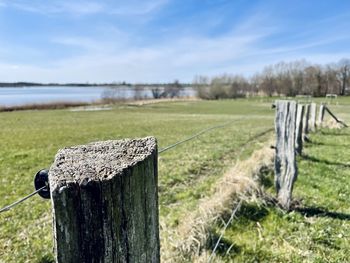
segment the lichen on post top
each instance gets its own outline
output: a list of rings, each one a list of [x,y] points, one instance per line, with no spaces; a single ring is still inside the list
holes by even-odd
[[[59,150],[50,169],[50,185],[51,191],[68,183],[76,183],[80,184],[84,181],[100,181],[107,180],[115,176],[121,175],[123,170],[128,168],[145,159],[157,150],[157,143],[155,137],[145,137],[147,138],[135,139],[111,140],[91,143],[83,145],[69,147]]]

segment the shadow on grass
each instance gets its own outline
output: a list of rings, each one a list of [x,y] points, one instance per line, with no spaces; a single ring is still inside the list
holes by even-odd
[[[333,136],[350,136],[350,133],[346,132],[339,133],[337,132],[324,131],[320,131],[320,134],[324,135],[328,136],[326,135]],[[343,128],[342,130],[344,130]]]
[[[340,166],[347,168],[350,168],[350,164],[345,163],[335,162],[324,159],[322,159],[307,155],[303,155],[302,158],[305,160],[318,163],[322,163],[327,165],[331,165]]]
[[[269,213],[269,211],[266,206],[262,205],[263,204],[251,203],[243,202],[240,209],[237,211],[236,216],[236,221],[237,219],[239,225],[248,225],[252,223],[250,222],[257,222],[263,220]],[[228,221],[231,215],[231,213],[227,213],[222,216],[222,219],[226,222]]]
[[[40,263],[53,263],[55,262],[53,256],[54,255],[45,255],[37,262]]]
[[[304,144],[305,147],[308,148],[316,146],[320,146],[337,147],[349,147],[349,145],[343,144],[327,143],[316,141],[312,141],[312,142]]]
[[[255,222],[260,221],[268,215],[269,213],[268,209],[264,206],[262,205],[258,205],[254,203],[246,203],[242,205],[241,208],[237,214],[238,217],[246,219],[244,220],[247,221],[253,221]]]
[[[241,248],[229,240],[224,238],[222,238],[219,243],[217,249],[216,247],[215,253],[220,255],[223,256],[224,256],[228,254],[237,254],[241,252]],[[210,237],[207,241],[206,245],[206,249],[212,251],[215,247],[220,237],[220,235],[216,233],[210,233]]]
[[[307,217],[326,217],[334,219],[346,220],[350,220],[350,214],[341,213],[335,212],[331,212],[326,209],[327,208],[319,207],[297,207],[293,209],[294,211],[298,212]]]

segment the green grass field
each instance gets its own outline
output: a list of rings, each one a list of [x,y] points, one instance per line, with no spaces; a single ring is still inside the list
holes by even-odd
[[[214,130],[160,155],[159,160],[159,177],[160,219],[163,227],[175,228],[186,214],[196,208],[199,199],[212,194],[212,185],[238,158],[243,159],[270,137],[270,134],[258,138],[241,152],[242,146],[257,134],[273,126],[274,111],[270,109],[272,99],[252,99],[244,100],[204,101],[161,103],[140,106],[120,104],[115,106],[109,111],[85,111],[53,110],[0,113],[0,208],[33,191],[33,177],[38,170],[49,167],[58,149],[68,146],[88,143],[93,141],[150,136],[155,136],[158,140],[158,147],[162,148],[208,127],[234,120],[232,124],[220,129]],[[229,261],[233,258],[251,261],[259,257],[279,260],[292,258],[286,251],[288,245],[278,246],[291,233],[293,242],[287,238],[287,243],[300,242],[297,247],[304,253],[312,253],[308,258],[321,257],[322,241],[318,243],[317,238],[322,239],[323,235],[333,235],[332,225],[340,225],[334,230],[335,235],[349,237],[349,220],[331,219],[327,217],[305,218],[299,213],[284,214],[273,208],[263,208],[268,213],[259,221],[241,219],[233,225],[225,237],[236,244],[236,234],[242,235],[242,242],[223,259]],[[9,211],[0,215],[0,262],[50,262],[52,258],[51,203],[36,196]],[[303,204],[310,206],[315,204],[327,210],[350,214],[349,207],[345,201],[349,195],[349,185],[348,171],[342,166],[307,160],[300,160],[300,177],[295,190],[295,197],[304,199]],[[350,160],[345,143],[350,143],[350,136],[344,135],[335,136],[318,133],[311,138],[322,143],[324,137],[337,146],[326,148],[328,144],[310,144],[305,152],[312,157],[346,163]],[[333,108],[344,120],[349,121],[350,110],[346,99],[339,99]],[[339,148],[348,159],[338,159],[342,155],[336,156],[317,154],[323,146],[328,153]],[[270,240],[271,244],[258,241],[256,226],[257,221],[264,227],[264,239]],[[342,259],[350,253],[341,251],[347,246],[336,239],[335,243],[340,249],[333,259]],[[311,180],[314,176],[323,180],[327,178],[328,185],[318,185]],[[314,229],[313,236],[301,230],[309,228],[309,223]],[[332,183],[333,173],[337,173],[340,179]],[[315,250],[304,248],[308,244],[315,246]],[[267,247],[277,250],[271,256]],[[347,129],[337,133],[349,135]],[[331,165],[327,169],[319,165]],[[324,131],[330,134],[334,131]]]
[[[0,207],[4,206],[33,191],[33,177],[38,170],[49,167],[58,149],[63,147],[101,140],[140,137],[152,135],[156,137],[161,148],[187,137],[205,128],[233,120],[237,120],[227,127],[209,132],[198,138],[162,154],[159,162],[160,210],[161,220],[168,227],[176,226],[186,212],[194,208],[199,198],[210,194],[212,183],[223,174],[224,170],[235,162],[240,145],[247,142],[249,138],[273,125],[273,113],[268,102],[256,104],[242,100],[234,101],[187,102],[166,103],[138,106],[117,105],[110,111],[80,111],[59,110],[0,113],[0,196]],[[26,202],[7,212],[0,214],[0,262],[38,262],[52,259],[52,245],[50,209],[50,202],[36,196]],[[246,149],[242,158],[247,157],[255,147],[252,145]]]

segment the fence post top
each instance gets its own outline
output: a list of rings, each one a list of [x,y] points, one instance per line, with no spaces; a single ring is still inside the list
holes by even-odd
[[[157,143],[155,137],[144,137],[146,138],[135,139],[113,140],[90,143],[86,145],[82,145],[69,147],[59,150],[49,171],[50,189],[52,191],[70,183],[74,183],[81,184],[87,181],[103,181],[122,174],[123,170],[127,169],[135,164],[144,160],[151,155],[157,150]]]

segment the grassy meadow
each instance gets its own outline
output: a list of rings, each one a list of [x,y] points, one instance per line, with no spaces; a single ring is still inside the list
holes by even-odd
[[[243,148],[255,135],[273,127],[274,112],[271,108],[272,99],[241,99],[237,100],[168,102],[142,105],[126,104],[113,105],[112,110],[100,111],[72,111],[68,109],[54,110],[2,112],[0,116],[0,208],[33,191],[33,177],[38,170],[49,167],[58,149],[68,146],[88,143],[93,141],[151,136],[157,137],[159,149],[190,136],[195,133],[209,127],[233,121],[230,125],[208,132],[193,140],[161,154],[159,158],[159,191],[161,234],[168,229],[174,229],[189,211],[195,210],[199,200],[214,193],[212,186],[237,160],[248,158],[251,153],[271,137],[272,133],[259,137]],[[323,130],[311,136],[312,143],[308,144],[305,150],[306,157],[299,160],[300,173],[295,188],[295,196],[305,208],[315,207],[316,211],[344,214],[346,219],[319,215],[306,216],[299,212],[284,213],[276,208],[257,203],[248,203],[243,206],[240,216],[232,224],[226,233],[218,255],[221,260],[229,262],[235,259],[239,262],[276,262],[312,260],[319,260],[324,256],[329,258],[329,262],[341,262],[349,254],[350,222],[348,216],[350,212],[348,203],[350,194],[349,181],[349,154],[350,134],[348,129],[342,130]],[[51,206],[50,202],[35,196],[11,210],[0,214],[0,262],[52,262]],[[350,100],[341,98],[332,102],[331,109],[346,121],[350,122]],[[266,175],[267,189],[272,194],[270,175]],[[212,229],[219,233],[220,224]]]
[[[4,206],[33,191],[33,177],[38,170],[49,167],[58,149],[68,146],[88,143],[93,141],[151,136],[156,137],[161,148],[187,137],[205,128],[235,120],[231,125],[204,134],[198,138],[161,154],[159,164],[159,182],[160,212],[162,224],[170,228],[176,226],[186,212],[194,208],[198,199],[210,193],[212,184],[223,172],[228,167],[234,163],[239,147],[256,134],[271,127],[273,123],[273,113],[268,102],[256,104],[246,100],[238,101],[217,101],[161,103],[138,106],[121,104],[108,111],[81,111],[59,110],[28,111],[6,112],[0,113],[0,197],[0,207]],[[9,211],[0,215],[0,262],[43,262],[52,260],[51,209],[50,202],[36,196]],[[246,149],[242,158],[247,156],[257,146],[252,145]],[[267,138],[261,137],[261,141]]]

